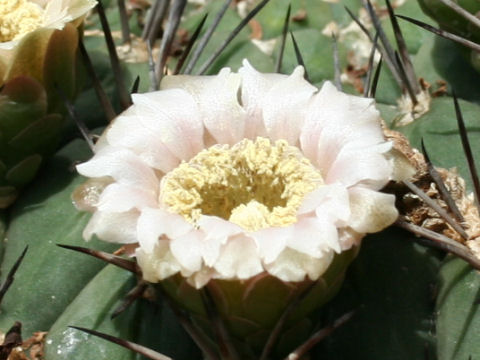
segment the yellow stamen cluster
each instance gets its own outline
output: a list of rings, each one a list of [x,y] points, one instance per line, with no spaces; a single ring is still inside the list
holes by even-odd
[[[164,176],[160,191],[160,201],[172,211],[183,216],[190,222],[195,223],[201,215],[212,215],[227,219],[251,232],[268,227],[287,226],[297,221],[296,213],[305,195],[323,184],[323,179],[320,173],[301,153],[298,148],[291,146],[284,140],[279,140],[273,143],[268,139],[259,137],[254,141],[245,139],[231,147],[227,145],[216,145],[202,151],[188,162],[184,162]]]
[[[42,23],[44,11],[40,6],[32,2],[25,0],[0,0],[0,42],[5,42],[19,39],[24,35],[40,27]]]

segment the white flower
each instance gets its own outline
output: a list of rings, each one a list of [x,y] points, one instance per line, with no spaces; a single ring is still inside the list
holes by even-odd
[[[87,240],[96,234],[102,240],[123,243],[139,243],[135,254],[146,281],[157,282],[180,272],[197,289],[213,278],[226,279],[247,279],[265,271],[285,281],[316,280],[325,272],[336,254],[358,245],[364,234],[379,231],[392,223],[397,217],[393,196],[378,192],[391,178],[392,165],[385,155],[392,147],[384,138],[374,101],[341,93],[328,81],[319,90],[304,80],[304,69],[298,66],[291,76],[259,73],[246,62],[237,74],[225,68],[216,76],[174,76],[165,78],[160,91],[132,96],[134,105],[118,117],[97,143],[95,157],[76,168],[82,175],[92,178],[76,195],[77,206],[95,212],[83,234]]]

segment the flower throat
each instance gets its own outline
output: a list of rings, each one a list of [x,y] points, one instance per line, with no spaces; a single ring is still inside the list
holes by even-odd
[[[279,140],[273,143],[268,139],[259,137],[254,141],[245,139],[231,147],[227,145],[216,145],[202,151],[188,162],[184,162],[164,176],[160,191],[160,201],[172,211],[183,216],[189,221],[194,223],[203,215],[212,215],[226,219],[250,231],[254,231],[273,226],[287,226],[297,221],[296,213],[305,195],[323,184],[323,177],[301,153],[296,147],[290,146],[285,140]]]

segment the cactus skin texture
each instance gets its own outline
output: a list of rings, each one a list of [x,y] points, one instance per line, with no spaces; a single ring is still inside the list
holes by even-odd
[[[38,29],[24,36],[16,47],[6,54],[4,49],[0,51],[3,61],[0,65],[0,84],[4,86],[0,92],[0,208],[6,208],[15,201],[20,190],[34,178],[45,157],[52,153],[58,143],[64,123],[63,104],[59,92],[71,100],[76,92],[76,63],[79,32],[73,24],[67,24],[62,30],[46,29]]]
[[[480,28],[476,26],[448,7],[437,0],[419,0],[419,4],[424,12],[439,24],[441,28],[447,31],[460,36],[477,43],[480,43]],[[478,17],[480,13],[480,2],[473,0],[457,0],[456,3],[470,13]],[[468,58],[473,67],[478,71],[480,71],[480,54],[477,52],[469,49],[465,49]]]

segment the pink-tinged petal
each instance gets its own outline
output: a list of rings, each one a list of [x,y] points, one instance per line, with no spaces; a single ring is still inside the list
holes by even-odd
[[[233,145],[241,140],[244,136],[246,115],[245,111],[238,102],[238,96],[241,80],[240,75],[232,73],[229,68],[223,68],[217,76],[166,76],[162,82],[161,88],[165,89],[180,88],[186,90],[194,98],[197,103],[202,121],[217,143]]]
[[[298,144],[300,133],[304,123],[309,103],[313,95],[318,89],[307,82],[304,78],[304,71],[303,67],[297,67],[291,75],[282,81],[278,81],[264,96],[263,101],[261,105],[263,110],[263,118],[268,137],[273,140],[283,139],[288,141],[289,144],[294,145]]]
[[[384,138],[380,123],[379,111],[375,109],[373,100],[357,97],[339,92],[331,82],[325,82],[321,89],[313,98],[308,109],[304,126],[300,136],[301,147],[304,154],[324,173],[328,172],[329,168],[344,145],[353,146],[365,146],[374,145],[384,142]]]
[[[349,227],[359,233],[371,233],[380,231],[393,223],[398,218],[398,212],[395,207],[395,198],[393,195],[381,193],[367,188],[355,187],[349,190],[351,209],[351,217],[349,221]]]
[[[213,266],[217,260],[220,253],[221,246],[225,244],[230,237],[243,232],[243,229],[237,225],[216,216],[202,216],[197,223],[198,227],[205,233],[205,238],[203,242],[202,257],[206,266]]]
[[[305,122],[300,135],[300,143],[303,154],[311,160],[314,164],[319,165],[318,161],[318,157],[327,157],[331,154],[323,153],[319,154],[319,147],[325,144],[320,144],[320,140],[330,121],[336,122],[330,126],[342,126],[344,121],[341,109],[346,109],[348,105],[347,99],[342,96],[336,96],[330,82],[326,82],[322,87],[318,93],[314,95],[309,107],[309,111],[306,117]],[[341,125],[337,125],[339,121],[339,117]]]
[[[189,223],[181,216],[177,214],[173,214],[163,209],[147,208],[142,210],[137,225],[137,235],[140,246],[147,252],[153,251],[154,247],[160,240],[164,236],[169,239],[175,239],[193,231],[193,226]]]
[[[326,253],[320,258],[314,258],[310,256],[291,249],[287,248],[280,255],[274,263],[265,265],[266,269],[271,275],[275,276],[284,281],[293,282],[303,281],[307,276],[312,280],[317,280],[327,269],[333,260],[334,252],[330,251]]]
[[[310,217],[300,219],[294,226],[292,237],[288,239],[287,246],[292,249],[315,258],[322,258],[324,253],[329,253],[332,248],[335,252],[340,253],[341,249],[338,238],[337,228],[329,221],[324,218]]]
[[[222,251],[220,257],[213,268],[219,273],[219,277],[225,279],[247,279],[260,273],[264,270],[263,269],[255,242],[251,238],[244,235],[238,235],[230,239]]]
[[[165,240],[162,240],[157,242],[152,250],[147,250],[141,247],[137,248],[135,255],[138,263],[142,270],[143,279],[149,282],[155,283],[165,279],[179,272],[181,269],[180,265],[173,256],[170,251],[169,245],[169,241]]]
[[[325,216],[329,218],[331,222],[338,226],[343,222],[349,221],[350,213],[350,209],[349,196],[346,187],[338,183],[331,184],[322,186],[306,195],[298,211],[298,215],[306,214],[315,211],[318,216]]]
[[[202,266],[202,257],[203,243],[205,238],[205,234],[202,231],[194,230],[182,236],[172,239],[171,238],[170,247],[172,253],[176,259],[186,271],[185,273],[192,273],[200,270]]]
[[[263,99],[265,94],[276,84],[280,81],[285,79],[288,76],[281,74],[263,74],[254,69],[247,60],[243,60],[243,65],[238,71],[242,78],[241,93],[242,107],[246,110],[247,116],[245,127],[245,138],[254,139],[259,136],[266,137],[266,130],[263,121]]]
[[[140,94],[133,94],[132,98],[137,114],[138,126],[146,129],[157,137],[158,141],[164,144],[171,152],[176,157],[182,160],[188,160],[204,148],[203,138],[204,128],[200,116],[198,107],[193,97],[185,91],[180,89],[171,89],[163,91]]]
[[[139,213],[136,209],[131,211],[120,213],[104,212],[96,211],[93,215],[83,232],[83,239],[90,240],[93,235],[96,235],[99,239],[110,242],[127,244],[130,243],[136,243],[137,239],[136,226]]]
[[[122,115],[116,119],[106,134],[106,138],[108,139],[108,143],[115,147],[123,147],[131,149],[135,153],[148,165],[166,173],[172,170],[180,163],[180,159],[173,154],[163,142],[161,142],[158,133],[149,128],[142,126],[139,116],[126,116]]]
[[[140,188],[114,183],[106,187],[102,193],[97,204],[98,211],[121,212],[125,212],[131,210],[132,208],[141,209],[147,207],[154,207],[157,203],[157,191],[149,190],[144,190]]]
[[[330,183],[339,182],[348,187],[360,183],[368,183],[370,188],[379,189],[389,181],[392,171],[391,163],[386,158],[383,153],[391,147],[391,143],[384,143],[371,147],[366,147],[362,149],[351,149],[344,147],[331,166],[325,178],[326,183]]]
[[[150,189],[156,191],[160,182],[152,169],[146,164],[135,154],[129,150],[120,148],[106,147],[99,152],[91,159],[84,163],[77,165],[77,171],[82,175],[89,177],[98,178],[107,176],[111,177],[119,183],[127,185],[134,186],[144,189]]]
[[[278,256],[285,248],[287,243],[287,239],[292,236],[293,228],[291,225],[286,227],[273,227],[267,228],[251,233],[250,236],[254,239],[260,255],[264,263],[270,263],[274,261]]]

